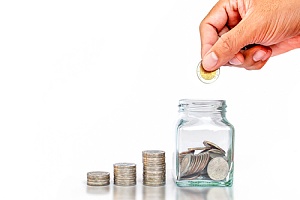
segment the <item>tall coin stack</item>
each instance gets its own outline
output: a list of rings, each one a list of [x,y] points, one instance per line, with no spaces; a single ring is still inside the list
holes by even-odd
[[[136,185],[136,164],[132,163],[115,163],[114,166],[114,184],[120,186],[131,186]]]
[[[160,150],[146,150],[142,152],[143,158],[143,184],[147,186],[161,186],[165,185],[166,175],[166,173],[165,152]]]

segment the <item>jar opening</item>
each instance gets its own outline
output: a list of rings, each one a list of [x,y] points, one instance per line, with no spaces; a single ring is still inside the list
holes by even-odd
[[[224,100],[204,100],[186,99],[181,99],[179,102],[179,111],[183,111],[187,110],[192,111],[200,111],[205,112],[205,111],[209,112],[214,111],[225,111],[226,107],[226,101]]]

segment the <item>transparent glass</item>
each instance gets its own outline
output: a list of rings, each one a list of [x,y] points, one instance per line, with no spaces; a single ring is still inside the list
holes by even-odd
[[[174,155],[174,169],[173,173],[176,184],[180,186],[232,186],[233,182],[234,160],[234,127],[228,121],[225,116],[226,110],[226,102],[223,100],[196,100],[184,99],[179,101],[179,118],[176,127],[176,149]]]

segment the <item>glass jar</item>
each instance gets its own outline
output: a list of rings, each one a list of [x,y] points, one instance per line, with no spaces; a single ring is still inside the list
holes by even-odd
[[[179,101],[179,119],[176,126],[176,147],[174,163],[174,175],[175,181],[178,186],[232,186],[233,180],[233,172],[234,168],[233,164],[234,152],[234,127],[227,120],[225,116],[226,110],[226,102],[223,100],[196,100],[184,99]]]

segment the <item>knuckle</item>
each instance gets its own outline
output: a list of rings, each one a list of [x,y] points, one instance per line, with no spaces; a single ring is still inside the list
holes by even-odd
[[[219,50],[225,53],[226,52],[231,52],[233,48],[234,44],[235,43],[233,39],[227,36],[227,34],[223,34],[225,35],[222,35],[219,39],[221,43],[221,48]]]
[[[199,27],[199,32],[201,32],[201,31],[204,27],[206,23],[205,24],[205,20],[204,20],[200,22]]]
[[[250,66],[245,66],[244,68],[247,70],[258,70],[262,69],[262,68],[265,64],[265,62],[260,62],[262,61],[259,62],[254,64]]]
[[[259,63],[256,67],[255,65],[255,70],[259,70],[263,68],[261,67],[263,67],[265,63]]]

